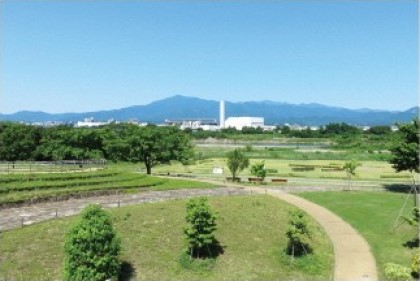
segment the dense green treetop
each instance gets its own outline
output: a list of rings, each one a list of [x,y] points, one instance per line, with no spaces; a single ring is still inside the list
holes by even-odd
[[[398,125],[399,129],[397,137],[393,146],[391,150],[393,156],[390,162],[392,163],[394,168],[397,172],[404,171],[416,172],[419,173],[419,145],[420,141],[419,132],[419,120],[417,119],[408,124],[402,124]]]

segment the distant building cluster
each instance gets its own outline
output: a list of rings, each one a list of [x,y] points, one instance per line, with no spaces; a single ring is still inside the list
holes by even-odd
[[[182,130],[189,129],[193,130],[216,131],[227,128],[233,128],[237,130],[241,130],[244,128],[260,128],[266,131],[273,131],[278,127],[276,126],[265,125],[264,121],[264,117],[240,116],[225,117],[225,102],[222,100],[219,105],[219,120],[210,118],[189,118],[177,120],[169,119],[165,120],[164,124],[155,124],[158,126],[179,126]],[[68,125],[76,127],[97,127],[105,125],[125,123],[134,124],[140,126],[145,126],[149,124],[146,122],[140,122],[136,120],[124,121],[116,121],[113,119],[106,121],[97,121],[92,117],[86,118],[82,121],[72,122],[52,121],[40,122],[20,122],[27,124],[36,126],[49,127],[63,125]],[[305,126],[298,124],[291,124],[285,123],[284,126],[290,128],[290,130],[297,131],[309,130],[314,131],[320,130],[320,126]],[[368,131],[371,126],[360,126],[358,127],[364,131]],[[392,131],[398,131],[398,126],[390,126]]]
[[[268,126],[264,124],[264,117],[248,117],[244,116],[238,117],[231,117],[225,118],[225,102],[220,100],[219,117],[219,122],[215,119],[186,119],[175,121],[171,120],[167,120],[164,122],[168,125],[178,125],[182,129],[190,129],[194,130],[201,129],[207,131],[215,131],[227,128],[234,128],[237,130],[241,130],[245,127],[254,128],[261,128],[264,130],[273,130],[277,127],[273,126]]]

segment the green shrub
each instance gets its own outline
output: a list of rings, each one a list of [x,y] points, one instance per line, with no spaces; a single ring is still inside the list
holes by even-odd
[[[264,161],[263,161],[259,163],[255,163],[255,164],[251,166],[251,174],[257,177],[262,179],[263,181],[266,176],[266,172],[267,173],[264,167],[265,165]]]
[[[73,281],[82,280],[102,281],[108,279],[117,280],[120,270],[120,263],[118,257],[121,250],[120,241],[113,229],[109,215],[97,205],[89,205],[83,211],[81,220],[71,228],[66,237],[64,248],[65,252],[64,273],[64,279]]]
[[[205,197],[201,197],[196,199],[190,199],[187,203],[187,211],[186,220],[188,224],[184,229],[184,232],[189,245],[190,258],[197,257],[197,258],[214,256],[217,253],[212,253],[211,250],[217,242],[214,233],[216,229],[216,215],[214,214]]]
[[[308,220],[306,216],[302,211],[298,210],[291,213],[291,217],[286,235],[288,239],[287,254],[295,256],[301,256],[307,254],[312,253],[313,250],[312,245],[311,232],[308,225]]]
[[[413,256],[412,263],[412,271],[415,275],[419,276],[420,262],[420,254],[418,253],[417,253]]]
[[[412,279],[410,269],[407,267],[392,263],[389,263],[385,264],[385,276],[386,280],[393,281],[408,281]]]

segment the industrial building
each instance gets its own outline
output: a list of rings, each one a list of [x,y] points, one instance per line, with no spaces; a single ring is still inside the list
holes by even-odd
[[[264,128],[264,118],[262,117],[230,117],[225,120],[224,124],[226,128],[230,128],[228,127],[234,128],[237,130],[242,130],[242,128],[247,127],[251,127],[255,128],[259,127]]]
[[[260,127],[265,130],[273,130],[276,126],[268,126],[264,125],[264,117],[230,117],[225,120],[225,102],[220,100],[219,115],[219,122],[215,119],[194,119],[172,120],[165,120],[165,125],[176,125],[183,129],[190,129],[195,130],[200,129],[208,131],[214,131],[226,128],[234,128],[237,130],[241,130],[245,127],[251,127],[256,128]]]

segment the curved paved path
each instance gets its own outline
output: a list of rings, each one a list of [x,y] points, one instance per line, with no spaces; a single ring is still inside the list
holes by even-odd
[[[280,191],[269,189],[266,191],[259,190],[260,193],[264,192],[294,205],[303,210],[309,214],[322,225],[332,242],[334,249],[335,262],[334,273],[334,281],[346,281],[377,280],[376,262],[365,239],[353,228],[339,217],[327,209],[302,198]]]
[[[308,213],[323,227],[333,244],[335,261],[333,281],[374,281],[378,280],[376,262],[372,254],[368,243],[355,229],[342,219],[327,209],[321,206],[299,197],[274,188],[268,188],[264,186],[254,188],[240,185],[240,184],[225,183],[225,186],[243,188],[255,193],[264,193],[275,197],[292,204]],[[215,183],[214,181],[206,181],[208,182]]]

